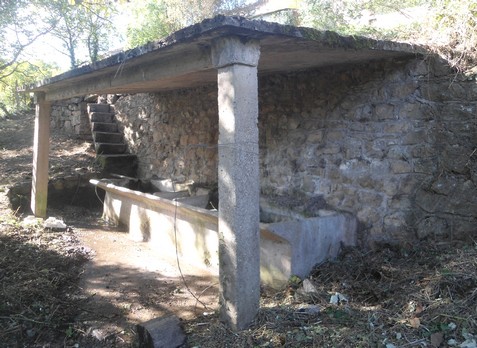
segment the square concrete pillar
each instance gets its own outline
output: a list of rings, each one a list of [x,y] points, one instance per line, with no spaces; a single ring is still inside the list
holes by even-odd
[[[36,110],[33,152],[33,173],[31,199],[31,208],[34,215],[38,217],[46,217],[47,204],[48,182],[49,143],[50,127],[51,102],[46,102],[44,93],[35,93]]]
[[[218,152],[219,218],[218,224],[219,242],[219,276],[220,282],[219,291],[221,319],[227,323],[233,330],[240,330],[249,326],[256,316],[259,307],[260,291],[259,202],[260,187],[259,182],[258,111],[258,95],[257,66],[260,53],[258,41],[252,40],[245,40],[238,37],[223,37],[214,42],[212,49],[212,61],[218,72],[219,147]]]

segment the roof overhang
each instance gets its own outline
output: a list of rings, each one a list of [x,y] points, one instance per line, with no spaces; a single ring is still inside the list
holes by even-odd
[[[46,100],[59,100],[81,95],[96,94],[152,92],[194,87],[217,82],[217,74],[211,60],[211,46],[213,41],[221,37],[230,36],[259,40],[261,53],[258,68],[259,75],[303,70],[341,64],[348,64],[392,58],[411,58],[428,52],[424,47],[388,41],[381,41],[360,37],[345,37],[329,31],[320,31],[309,28],[296,27],[261,21],[249,20],[239,17],[218,16],[178,31],[166,38],[134,49],[119,53],[93,64],[81,67],[32,85],[24,90],[28,92],[44,92]]]

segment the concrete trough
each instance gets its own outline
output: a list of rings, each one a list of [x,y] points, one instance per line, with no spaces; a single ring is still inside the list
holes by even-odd
[[[102,180],[90,180],[90,183],[105,191],[103,218],[114,224],[126,226],[131,239],[140,242],[148,242],[163,256],[175,258],[177,253],[181,261],[203,268],[218,276],[219,267],[218,250],[218,211],[205,209],[207,201],[203,195],[185,197],[179,191],[176,198],[168,192],[163,195],[159,193],[150,194],[119,186],[122,180]],[[296,275],[302,278],[307,276],[314,266],[337,256],[341,246],[354,246],[356,242],[357,221],[352,215],[339,212],[323,211],[322,216],[269,223],[261,223],[260,232],[260,270],[262,283],[277,289],[286,286],[291,275]]]

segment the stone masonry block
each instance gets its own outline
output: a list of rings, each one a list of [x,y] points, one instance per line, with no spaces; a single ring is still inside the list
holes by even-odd
[[[375,114],[375,119],[380,120],[390,120],[395,118],[394,113],[394,105],[390,104],[379,104],[377,105],[376,105],[374,110]]]
[[[400,194],[414,194],[423,184],[423,183],[428,176],[429,175],[413,173],[415,174],[412,175],[408,175],[404,176],[400,179],[399,186],[399,190]]]
[[[402,133],[410,131],[411,127],[410,123],[406,123],[401,121],[397,121],[395,122],[389,122],[384,125],[383,129],[384,133],[388,134],[397,133]]]
[[[379,207],[382,205],[383,201],[383,194],[377,192],[365,191],[359,191],[358,194],[358,198],[360,203],[368,206],[375,207]]]
[[[137,325],[137,332],[139,344],[139,347],[144,348],[176,348],[182,346],[186,340],[185,334],[178,317],[171,315],[165,316],[153,319],[145,323]]]
[[[373,175],[369,175],[363,174],[365,175],[360,175],[356,177],[356,182],[361,188],[368,189],[379,190],[381,189],[383,185],[382,180],[381,178],[372,176]]]
[[[410,173],[412,170],[412,166],[409,162],[402,160],[391,160],[390,163],[391,172],[395,174],[401,174]]]
[[[413,160],[413,168],[414,172],[419,173],[423,173],[431,175],[432,174],[437,172],[438,170],[438,161],[437,157],[430,157],[428,158],[418,158]]]
[[[390,209],[397,210],[408,210],[412,209],[413,201],[412,203],[412,198],[408,195],[402,195],[398,194],[394,196],[393,196],[391,200],[389,200],[388,206]]]
[[[343,141],[346,137],[346,132],[342,130],[337,130],[333,131],[328,131],[326,135],[326,140],[330,142],[343,142]]]
[[[453,146],[447,146],[444,151],[441,155],[441,159],[444,164],[445,168],[452,172],[459,173],[464,173],[468,172],[469,168],[470,161],[471,155],[475,149],[455,145]]]
[[[417,225],[417,231],[416,231],[418,239],[422,239],[429,236],[445,236],[450,232],[449,225],[446,219],[435,216],[428,216],[420,221]]]
[[[415,92],[418,86],[417,85],[414,81],[412,81],[402,84],[396,84],[390,87],[389,90],[391,97],[391,98],[398,99],[402,99],[410,95]]]
[[[411,156],[415,158],[425,158],[433,156],[435,150],[430,146],[426,144],[420,144],[413,146],[411,152]]]
[[[422,105],[421,105],[417,103],[405,103],[407,104],[402,104],[399,108],[397,113],[398,119],[402,120],[411,119],[420,119],[422,116]]]
[[[401,146],[393,146],[391,147],[390,147],[388,152],[387,154],[387,158],[394,159],[405,159],[409,158],[408,149],[407,147]]]
[[[427,132],[424,130],[411,130],[402,138],[401,143],[402,145],[406,145],[421,144],[428,138]]]
[[[360,221],[364,222],[369,225],[375,225],[379,224],[382,219],[382,214],[379,209],[377,209],[373,207],[369,207],[365,206],[367,207],[362,207],[357,213],[357,217]]]

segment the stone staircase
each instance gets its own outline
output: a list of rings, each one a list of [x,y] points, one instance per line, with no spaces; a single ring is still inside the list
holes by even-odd
[[[135,177],[137,172],[137,156],[128,153],[127,145],[124,141],[123,134],[119,132],[118,125],[115,120],[113,107],[109,104],[104,104],[88,103],[87,109],[91,125],[92,134],[96,153],[96,159],[104,172],[110,174],[119,174],[132,177]]]

